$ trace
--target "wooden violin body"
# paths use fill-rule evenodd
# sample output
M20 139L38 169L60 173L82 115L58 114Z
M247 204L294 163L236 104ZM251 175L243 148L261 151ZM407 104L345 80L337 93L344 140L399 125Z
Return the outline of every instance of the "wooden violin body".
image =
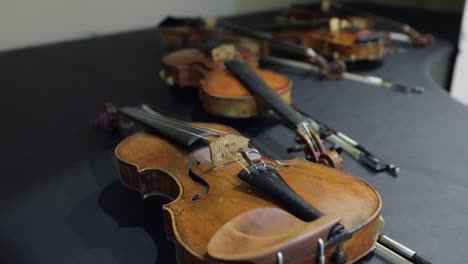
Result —
M210 52L203 52L198 49L185 49L173 52L162 57L164 68L161 74L168 84L176 84L182 87L193 86L198 87L199 91L199 96L205 109L210 113L217 116L235 118L242 118L265 115L271 112L269 108L249 92L247 88L226 70L223 63L226 53L236 52L233 45L226 45L218 48L224 51L217 52L218 47ZM258 58L247 50L242 49L238 51L242 58L250 67L254 68L260 77L264 80L289 104L291 100L291 90L292 82L285 76L271 70L258 68ZM235 56L232 54L226 56L230 57Z
M315 29L299 30L290 29L277 32L274 32L274 36L280 39L313 49L323 55L336 59L341 59L346 61L369 60L374 60L383 56L386 51L383 35L376 34L371 38L363 39L360 35L372 33L368 30L364 32L332 32L322 29L319 30ZM217 29L207 29L187 25L171 26L159 26L159 32L161 37L164 42L172 45L180 45L190 43L198 43L206 39L222 39L235 42L240 47L248 49L255 54L268 54L270 50L265 41L257 41Z
M348 62L370 60L375 60L384 56L387 50L385 46L384 36L375 32L369 31L364 31L352 32L346 31L332 32L327 29L319 29L315 30L289 30L275 33L275 36L283 40L304 46L312 48L323 55Z
M349 8L339 5L335 5L326 0L322 0L322 5L310 5L294 4L286 12L286 18L291 21L314 21L326 19L337 18L340 20L340 27L344 29L348 28L366 30L375 30L379 22L387 28L394 28L394 32L385 31L385 37L386 43L395 39L391 36L397 32L401 35L406 35L406 38L396 37L401 41L409 42L416 47L427 47L431 46L434 40L434 36L431 34L422 34L413 28L406 24L386 18L381 17L362 11Z
M276 169L290 186L306 201L325 214L316 220L308 222L299 219L288 212L288 208L283 207L267 195L236 177L248 164L236 162L227 163L214 168L210 147L186 147L171 142L165 137L141 132L126 138L114 150L119 163L121 180L125 185L141 194L143 198L155 195L167 197L171 202L163 206L167 238L176 244L177 259L179 263L278 263L278 252L284 259L284 263L316 263L319 257L318 240L326 241L332 227L339 222L352 233L352 237L338 247L348 255L347 263L352 263L371 251L378 235L378 220L382 205L380 197L374 189L362 180L340 171L299 159L284 161L272 161L265 158L262 162L275 164ZM236 131L226 126L197 123L196 127L238 135ZM325 249L326 263L330 261L337 247L330 247ZM233 142L229 147L237 148Z

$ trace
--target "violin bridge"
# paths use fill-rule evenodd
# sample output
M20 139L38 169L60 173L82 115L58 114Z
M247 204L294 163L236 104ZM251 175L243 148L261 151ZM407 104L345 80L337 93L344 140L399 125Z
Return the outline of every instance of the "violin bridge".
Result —
M234 135L227 135L221 137L214 141L209 144L211 158L212 162L212 166L214 170L225 164L233 162L242 160L242 155L240 150L248 148L249 139L240 136Z
M234 45L230 44L224 44L212 49L211 54L212 57L215 62L229 60L234 58L236 54L236 50Z
M340 33L340 19L336 17L334 17L329 20L329 24L330 32L334 34Z

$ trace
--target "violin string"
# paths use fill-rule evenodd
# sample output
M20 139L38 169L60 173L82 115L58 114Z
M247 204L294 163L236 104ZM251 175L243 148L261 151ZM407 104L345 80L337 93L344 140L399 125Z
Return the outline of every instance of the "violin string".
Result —
M227 135L233 135L226 132L224 131L211 128L204 128L194 127L196 128L206 132L216 132L223 133ZM193 127L193 126L182 121L169 118L162 116L160 117L167 118L167 122L168 121L181 125L184 125L189 127ZM250 174L250 171L241 163L234 157L228 152L227 152L231 157L234 160L240 164L243 168L245 170ZM156 113L158 113L149 107L150 106L145 105L148 110L143 109L146 113L151 114L157 117L157 115L148 111L153 111ZM249 139L248 147L257 149L260 155L265 158L265 157L256 147L251 144ZM263 159L259 160L265 165L266 165ZM154 121L158 121L160 120L156 120Z
M134 114L135 114L139 116L139 117L148 121L155 121L167 127L178 130L182 132L187 133L189 134L197 137L203 139L208 142L212 142L211 141L210 139L206 137L183 129L166 123L165 122L161 122L161 119L159 119L159 120L153 117L149 117L141 115L142 111L136 110L135 109ZM185 125L188 127L195 128L197 127L193 127L187 124L182 123L179 125ZM165 117L162 118L166 119ZM139 112L141 112L140 113L136 113ZM164 120L167 121L169 120Z
M152 113L146 112L148 111L134 110L130 110L134 113L147 120L154 121L169 127L172 128L177 129L183 132L184 132L201 137L203 136L201 136L196 134L170 125L166 123L164 123L166 122L170 122L176 124L194 129L200 130L204 132L213 132L215 131L210 131L206 129L193 126L187 123L163 116L158 116ZM219 132L226 133L228 132L220 131ZM162 122L160 121L162 120L166 121Z
M181 121L165 117L163 117L168 119L166 120L177 124L184 125L190 127L199 129L206 132L218 132L223 133L227 135L233 135L229 133L224 131L211 128L201 128L187 124L188 123ZM248 146L256 149L255 146L253 146L249 141ZM151 114L153 113L148 113L148 112L146 113ZM156 120L154 121L158 121L160 120ZM264 163L263 159L262 162ZM244 169L246 169L245 166ZM151 107L150 109L152 110ZM241 165L243 166L242 163Z
M138 115L142 118L147 120L156 121L163 125L195 136L205 140L206 142L211 143L211 140L208 138L180 128L167 124L163 122L158 122L162 120L157 120L156 116L149 117L141 115L138 114L141 114L136 112L146 113L145 112L138 110L134 110L134 113ZM228 151L225 152L231 157L233 161L237 162L240 166L250 174L250 171L235 157ZM180 125L184 125L188 127L194 128L198 128L199 127L194 127L184 122L179 121L178 124ZM160 119L167 119L164 121L172 121L170 118L163 117ZM199 129L208 132L212 132L203 129ZM223 132L226 133L228 132Z
M246 167L236 158L230 153L227 151L226 153L235 161L246 171L247 171L247 173L251 174L247 167Z
M165 117L163 118L168 120L167 121L182 125L189 126L187 127L195 128L201 130L205 132L214 132L222 134L230 134L228 132L212 128L202 128L188 124L185 122L178 120L173 119L171 118ZM153 114L153 113L145 111L144 112L149 114ZM156 115L155 116L156 118Z

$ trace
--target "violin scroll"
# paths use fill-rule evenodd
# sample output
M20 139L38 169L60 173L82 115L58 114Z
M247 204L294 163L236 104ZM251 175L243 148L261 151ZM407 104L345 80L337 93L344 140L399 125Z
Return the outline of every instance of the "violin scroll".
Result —
M309 62L319 68L319 74L324 77L328 79L333 80L341 78L343 74L346 70L346 64L341 60L336 60L332 62L328 62L325 58L319 55L316 55L309 58Z
M105 132L113 133L119 130L128 130L134 128L136 125L134 121L128 120L118 115L118 110L116 106L111 102L105 102L103 111L99 113L98 117L95 120L93 124L96 129L107 131Z
M327 79L333 80L341 78L344 72L346 72L346 65L344 61L342 60L335 60L329 63L329 70L327 76L326 74Z
M434 36L431 34L422 34L420 33L416 30L412 28L408 25L404 25L406 26L403 26L403 32L408 35L414 45L418 47L423 47L425 48L431 46L434 40Z
M334 148L327 152L320 138L317 134L313 129L307 127L307 130L299 129L295 132L297 132L296 142L299 144L287 150L289 151L287 152L304 151L306 155L305 156L307 160L327 166L341 170L343 165L343 160L340 155L341 149L339 148Z
M326 153L321 154L319 158L319 163L324 165L330 167L342 170L343 159L340 155L339 151L335 150L331 150Z

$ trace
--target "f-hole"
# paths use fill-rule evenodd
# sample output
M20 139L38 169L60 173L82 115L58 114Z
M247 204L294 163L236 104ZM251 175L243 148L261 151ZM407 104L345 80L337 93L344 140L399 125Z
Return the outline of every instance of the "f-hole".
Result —
M188 173L189 177L195 182L204 188L204 193L200 195L201 194L197 194L191 197L191 200L194 201L198 200L204 197L208 194L210 188L207 182L203 179L194 173L193 174L192 169L190 166ZM193 164L196 165L197 165L197 163Z

